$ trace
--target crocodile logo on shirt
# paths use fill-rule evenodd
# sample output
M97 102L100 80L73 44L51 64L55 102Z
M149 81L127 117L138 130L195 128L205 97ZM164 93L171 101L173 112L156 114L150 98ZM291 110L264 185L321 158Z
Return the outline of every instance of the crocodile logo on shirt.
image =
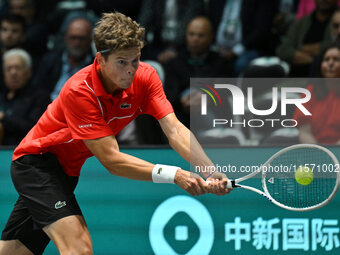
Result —
M124 103L120 105L121 110L122 109L126 109L131 108L131 104L127 104L125 101Z

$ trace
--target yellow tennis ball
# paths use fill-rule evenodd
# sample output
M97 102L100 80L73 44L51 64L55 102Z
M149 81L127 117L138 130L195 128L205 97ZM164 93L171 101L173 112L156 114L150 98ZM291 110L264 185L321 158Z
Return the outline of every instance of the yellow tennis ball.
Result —
M313 173L311 169L309 167L305 166L299 166L295 173L295 178L298 183L302 185L309 185L313 180Z

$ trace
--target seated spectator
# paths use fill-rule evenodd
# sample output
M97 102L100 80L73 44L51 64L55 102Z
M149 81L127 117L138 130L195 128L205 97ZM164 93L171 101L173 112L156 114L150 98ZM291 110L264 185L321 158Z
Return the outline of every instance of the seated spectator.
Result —
M8 50L14 48L24 48L25 36L25 21L21 16L17 15L6 15L1 19L0 28L0 57L2 58L3 54ZM3 78L3 74L2 61L0 61L0 91L4 89Z
M336 42L340 42L340 11L339 9L334 12L334 13L331 20L331 40L329 43L322 46L323 47L320 51L322 52L329 46L335 43ZM319 65L321 60L322 59L320 54L319 54L313 59L313 63L310 70L310 77L317 77L320 73L319 69Z
M203 14L204 10L204 4L203 0L144 0L142 4L141 11L138 20L146 29L148 33L146 37L148 43L143 50L143 59L149 59L156 60L162 64L164 64L172 58L176 56L178 48L183 46L185 43L185 30L187 23L194 17Z
M25 46L25 20L20 15L16 15L15 14L11 15L5 15L2 19L0 25L0 40L1 54L2 54L8 50L14 48L24 48Z
M340 11L339 9L335 11L332 17L331 26L331 32L332 40L335 42L340 42Z
M50 95L52 100L56 98L64 84L71 76L84 67L92 63L94 58L91 50L92 34L92 24L87 18L74 18L69 24L64 37L65 47L51 51L43 57L33 81L34 87L42 87L50 91Z
M295 110L294 119L299 123L299 139L301 143L340 144L340 117L339 113L340 105L340 92L339 79L322 79L314 84L307 86L307 88L311 93L311 100L304 105L312 115L310 116L306 116L298 109ZM319 66L322 78L340 78L340 44L335 44L328 47L322 55L322 60Z
M3 16L5 16L8 12L9 5L8 0L3 0L1 1L0 2L0 18L1 20Z
M280 4L277 12L274 17L272 30L274 35L276 36L275 40L277 40L277 46L281 44L283 38L286 34L291 24L295 21L297 5L298 4L298 0L279 0Z
M272 55L274 52L274 48L271 31L273 20L279 4L278 0L248 0L244 1L234 0L210 0L208 10L209 16L217 30L216 35L216 47L218 52L228 60L235 60L234 73L238 77L251 61L256 58L263 55Z
M27 49L30 53L34 53L36 55L41 55L46 52L47 48L47 42L48 30L47 25L40 23L36 20L36 0L9 0L10 9L9 10L11 14L15 14L20 15L25 19L26 27L26 41Z
M314 11L315 9L315 2L311 0L299 0L299 3L297 13L296 15L297 19L300 19L307 15L308 15ZM338 7L340 7L340 0L338 0Z
M71 22L76 19L84 19L88 20L91 24L91 27L95 27L93 26L98 22L99 18L90 10L70 10L59 17L60 20L56 23L58 23L57 27L55 27L56 31L55 32L49 30L52 34L49 39L48 46L50 50L58 50L62 49L65 45L65 35ZM93 43L93 49L95 48Z
M196 17L190 21L187 27L186 36L186 49L180 52L178 56L168 62L165 66L165 92L169 100L172 104L175 112L177 116L185 125L189 126L190 119L189 114L189 99L192 94L189 90L190 88L190 78L195 77L223 77L230 76L232 71L228 62L210 49L213 39L213 32L211 23L209 19L204 17Z
M97 14L95 15L101 16L101 14L107 12L111 12L114 10L122 13L130 17L134 20L136 20L139 14L142 2L142 0L113 0L115 1L109 0L100 0L100 4L98 4L98 0L86 0L87 6L87 8L92 10Z
M42 91L33 91L29 85L32 74L32 61L30 55L25 50L19 49L11 49L5 53L3 57L4 81L7 90L0 94L0 136L3 137L1 145L17 145L34 125L45 110L49 102L48 94Z
M25 22L24 18L22 16L13 14L8 14L3 17L0 23L0 59L7 50L14 48L21 48L27 50L30 55L33 61L32 67L34 72L36 67L39 62L39 56L35 55L27 49L26 41ZM4 88L3 79L3 74L2 61L0 61L0 92Z
M295 77L307 77L309 74L311 66L314 57L319 54L320 50L325 47L328 43L332 41L329 23L333 14L337 7L337 0L330 0L326 1L320 0L315 0L316 10L310 14L292 24L283 42L278 49L278 56L283 60L287 61L291 66L291 71L290 76Z

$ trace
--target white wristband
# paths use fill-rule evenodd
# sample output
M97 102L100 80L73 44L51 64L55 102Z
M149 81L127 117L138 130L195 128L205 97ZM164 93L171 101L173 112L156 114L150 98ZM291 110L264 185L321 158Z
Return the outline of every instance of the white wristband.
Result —
M152 179L154 183L174 183L174 179L177 171L179 168L180 167L166 165L156 164L153 169L152 174Z

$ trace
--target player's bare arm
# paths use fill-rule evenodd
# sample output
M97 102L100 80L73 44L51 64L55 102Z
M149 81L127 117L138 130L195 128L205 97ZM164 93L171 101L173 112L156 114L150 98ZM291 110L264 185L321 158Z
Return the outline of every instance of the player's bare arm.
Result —
M299 139L301 143L311 143L316 144L317 142L317 141L314 136L312 130L312 128L310 124L304 124L299 127Z
M213 167L214 166L212 162L206 154L192 132L180 122L177 118L174 113L172 113L159 120L159 122L163 131L166 135L172 148L187 161L196 166L200 166L202 170L204 167L209 166ZM208 172L201 172L202 176L211 182L211 192L218 195L228 194L229 190L225 189L225 185L228 179L226 175L221 173L216 172L212 174Z
M151 163L127 154L119 151L119 147L116 138L113 136L105 136L107 137L89 140L84 140L84 142L89 149L98 159L108 171L112 174L130 179L148 181L153 181L153 173L155 165ZM183 189L192 195L200 195L206 193L208 186L202 178L198 176L194 176L190 175L190 172L177 168L174 178L174 182ZM159 171L166 170L160 168Z

